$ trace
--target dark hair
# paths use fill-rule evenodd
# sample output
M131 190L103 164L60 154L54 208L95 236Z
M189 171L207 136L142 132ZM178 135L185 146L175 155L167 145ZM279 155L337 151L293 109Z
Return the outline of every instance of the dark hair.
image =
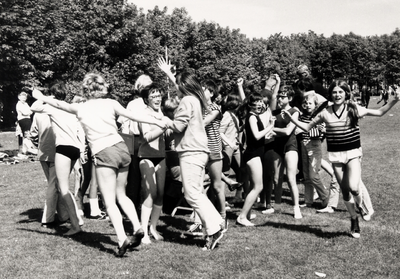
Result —
M164 114L169 117L169 114L172 114L172 116L179 105L179 101L175 98L177 97L169 98L165 96L164 95L161 106Z
M306 92L314 90L313 82L312 78L308 77L306 77L299 80L297 80L295 84L298 90L302 92Z
M212 102L214 102L214 101L220 94L219 95L219 90L217 85L214 81L210 79L207 79L203 81L202 80L201 84L204 88L209 90L212 94L211 99Z
M226 98L222 104L221 109L223 113L226 111L234 111L238 109L242 103L241 99L239 95L234 93L231 93L227 95Z
M351 91L349 86L344 79L338 79L333 81L329 87L328 92L329 92L328 99L330 101L332 101L332 94L333 90L335 87L339 87L343 90L345 91L345 99L347 103L348 107L348 114L351 126L354 127L358 126L359 115L356 104L352 101L352 96Z
M66 92L67 90L64 82L59 81L59 82L54 83L50 88L49 90L49 94L55 97L55 99L60 100L65 100L66 98Z
M153 83L141 89L140 94L145 104L148 105L148 99L151 94L157 91L160 92L161 95L164 95L164 91L162 87L158 84L157 83Z
M255 103L259 101L263 101L263 97L261 94L257 93L251 93L249 96L248 95L239 109L238 113L240 118L244 119L247 116L251 109L251 106Z
M179 91L185 96L189 95L197 97L200 101L203 110L208 108L206 107L208 107L207 101L205 97L204 92L200 83L193 73L192 73L188 71L183 71L183 72L177 75L176 78L176 83L178 86Z

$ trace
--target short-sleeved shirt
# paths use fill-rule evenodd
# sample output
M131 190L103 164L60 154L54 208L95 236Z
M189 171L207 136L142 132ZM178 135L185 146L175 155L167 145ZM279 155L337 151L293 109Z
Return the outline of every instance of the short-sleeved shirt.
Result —
M326 136L328 152L335 152L346 151L359 148L361 147L360 132L359 126L352 127L350 121L348 114L349 110L347 103L341 112L337 113L333 111L333 106L329 106L318 114L310 123L318 124L324 122L326 123ZM364 116L367 112L366 108L360 106L356 106L360 117Z

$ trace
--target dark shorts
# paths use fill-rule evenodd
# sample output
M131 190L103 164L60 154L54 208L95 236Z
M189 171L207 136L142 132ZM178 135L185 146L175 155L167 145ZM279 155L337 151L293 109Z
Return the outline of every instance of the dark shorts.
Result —
M63 155L71 159L71 162L80 158L80 149L76 147L72 146L64 145L60 145L56 146L56 153L62 154Z
M259 157L261 161L262 160L264 155L264 148L262 145L262 147L255 149L252 150L246 149L243 154L243 162L246 163L252 159L256 157Z
M129 152L128 148L124 142L120 142L104 149L99 152L92 157L94 165L98 167L102 166L103 167L107 167L117 169L124 168L129 166L131 161L131 156Z
M24 118L20 120L19 119L18 123L20 127L24 137L25 137L25 132L29 131L31 127L31 119L29 118Z

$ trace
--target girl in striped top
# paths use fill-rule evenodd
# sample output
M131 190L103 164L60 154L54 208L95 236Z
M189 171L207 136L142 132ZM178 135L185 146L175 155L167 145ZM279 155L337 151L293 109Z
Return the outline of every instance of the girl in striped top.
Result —
M351 235L355 238L360 238L360 230L355 206L351 199L350 192L353 196L358 206L362 203L362 198L360 194L359 186L361 178L361 158L362 154L360 136L360 132L358 124L358 118L365 116L382 116L388 112L398 101L400 97L398 92L392 102L385 106L379 109L369 109L359 106L352 101L350 88L344 80L338 79L331 84L329 88L329 99L333 104L322 111L309 123L301 122L293 118L285 111L283 112L285 116L290 118L292 122L305 131L308 131L319 123L326 122L326 135L328 150L328 156L333 166L336 178L340 185L342 191L344 202L351 216Z

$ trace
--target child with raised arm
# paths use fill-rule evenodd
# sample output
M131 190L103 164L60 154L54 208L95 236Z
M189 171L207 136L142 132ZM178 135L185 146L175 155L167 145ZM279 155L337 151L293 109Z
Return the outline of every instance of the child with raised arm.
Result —
M341 188L345 205L351 216L351 235L355 238L360 238L360 231L358 218L355 206L351 199L350 192L358 206L362 203L362 199L359 188L361 177L361 159L362 153L360 137L360 130L358 124L359 118L365 116L382 116L388 112L398 101L400 97L397 92L395 99L380 109L369 109L356 105L351 99L351 89L343 79L333 81L329 88L329 99L333 104L322 111L309 123L301 122L290 115L287 111L283 111L284 115L290 119L293 123L305 131L308 131L319 123L326 122L326 135L328 151L328 157L332 164L338 182Z
M185 199L198 215L206 232L208 237L204 250L213 250L223 236L223 228L220 226L223 221L219 213L211 202L203 192L204 171L209 158L209 150L207 144L207 137L204 126L203 116L203 112L208 106L203 89L200 83L194 75L186 71L178 75L177 78L171 73L171 65L161 57L158 61L159 68L169 76L175 83L177 87L179 96L181 100L174 116L174 120L171 119L168 126L174 131L175 144L175 148L178 153L181 171L181 175Z
M134 206L131 200L126 196L125 189L128 172L128 167L131 159L128 149L122 138L118 133L116 122L117 115L124 116L138 122L144 122L164 127L164 122L153 117L142 111L130 112L124 108L115 100L105 98L107 95L107 85L103 77L98 74L91 73L86 75L83 82L84 96L88 100L83 103L75 103L71 104L44 96L41 92L35 89L33 91L33 97L43 101L52 106L76 115L85 131L94 159L95 170L98 181L99 187L103 197L107 212L109 216L117 235L118 241L118 250L116 254L117 257L122 257L125 253L128 247L133 247L139 245L144 234L142 229ZM132 238L127 237L123 224L121 214L116 204L117 199L119 204L132 223L135 232Z

